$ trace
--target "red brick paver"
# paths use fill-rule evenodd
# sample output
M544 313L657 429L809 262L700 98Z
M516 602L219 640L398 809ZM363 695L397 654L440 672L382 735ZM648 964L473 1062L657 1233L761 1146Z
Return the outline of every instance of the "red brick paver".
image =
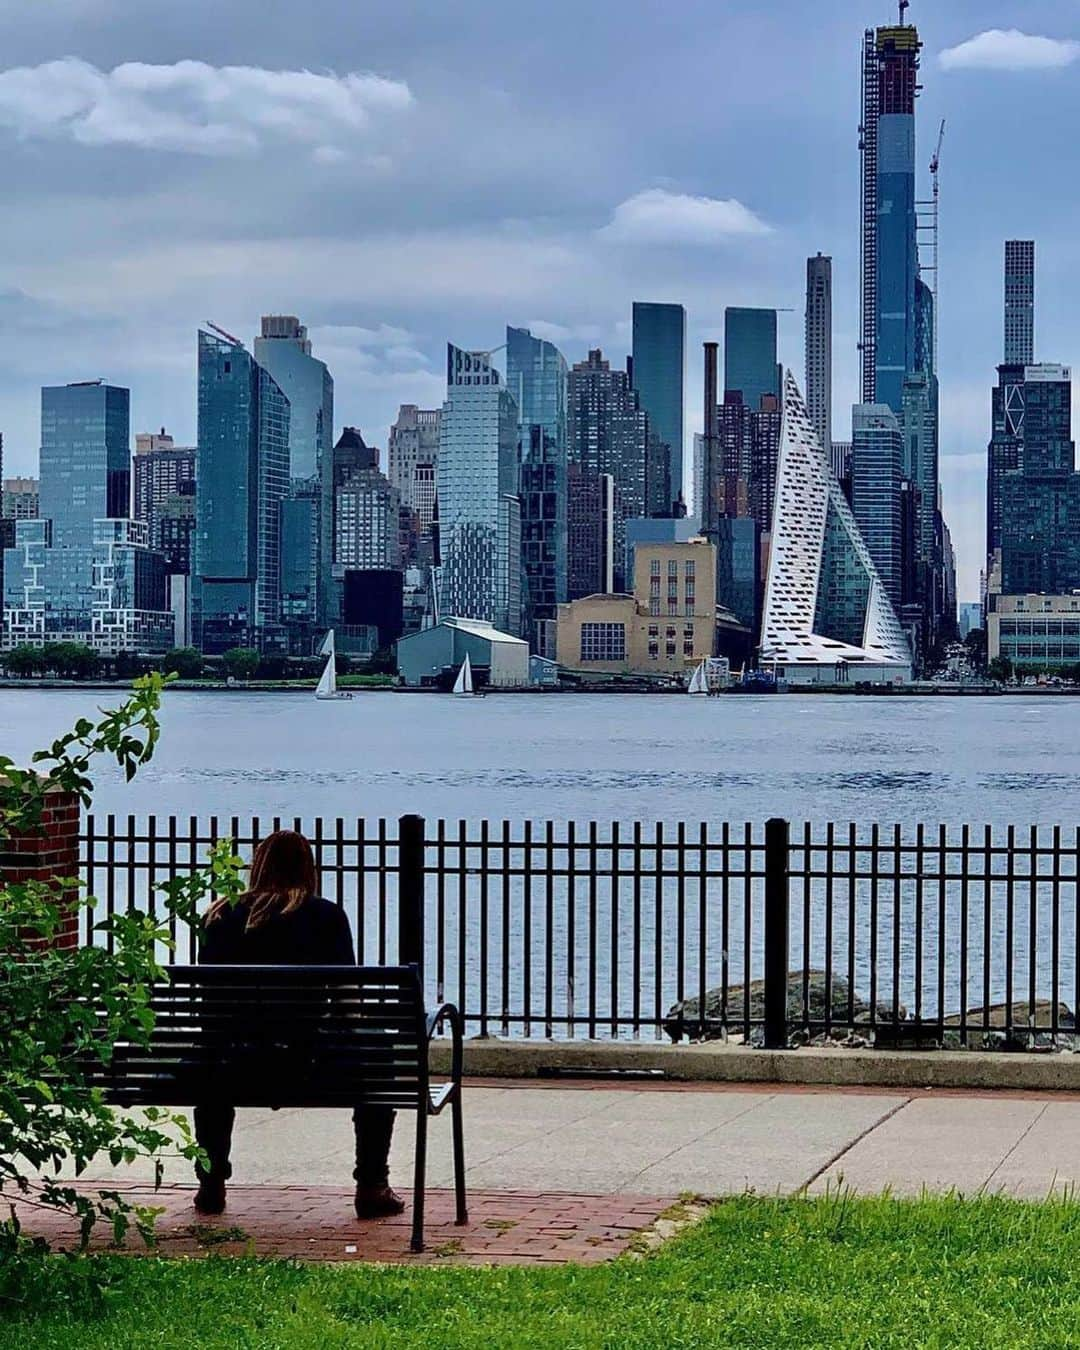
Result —
M358 1222L352 1212L352 1190L340 1187L244 1185L229 1186L227 1212L218 1218L199 1217L192 1208L193 1187L166 1184L159 1190L133 1183L102 1183L134 1202L163 1208L157 1220L156 1254L172 1257L215 1253L310 1260L488 1264L598 1263L625 1252L636 1234L651 1226L675 1198L626 1195L591 1195L527 1191L473 1191L469 1198L469 1224L455 1226L453 1191L437 1189L427 1192L425 1253L410 1253L411 1196L404 1216L382 1220ZM77 1228L61 1215L17 1203L16 1208L27 1235L42 1235L58 1248L73 1247ZM111 1235L106 1225L98 1225L91 1247L107 1248ZM135 1253L146 1250L139 1236L130 1236L124 1249ZM82 1183L87 1191L95 1190L94 1183Z

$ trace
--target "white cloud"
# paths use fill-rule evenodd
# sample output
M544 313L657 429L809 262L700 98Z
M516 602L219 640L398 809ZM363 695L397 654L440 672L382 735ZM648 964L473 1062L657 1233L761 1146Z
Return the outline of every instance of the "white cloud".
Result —
M356 325L339 325L327 324L314 326L311 330L312 339L344 347L370 347L394 349L400 348L413 341L413 335L404 328L381 323L375 328Z
M1080 56L1080 41L1025 34L1017 29L990 29L938 54L939 64L945 69L1020 70L1061 68L1070 64Z
M125 146L208 155L235 155L253 152L266 142L283 141L314 145L314 156L324 164L342 158L352 139L372 132L378 119L388 118L408 108L414 100L407 84L369 73L319 74L308 71L276 71L244 66L217 67L186 59L167 66L130 62L106 71L74 57L0 71L0 123L24 138L61 138L92 146Z
M536 337L555 343L577 341L597 343L609 334L598 324L577 324L569 326L540 319L531 319L523 325Z
M643 191L622 202L615 208L611 222L598 232L602 237L618 242L638 243L713 244L735 236L751 236L771 233L771 228L744 205L735 199L718 199L674 193L655 188Z

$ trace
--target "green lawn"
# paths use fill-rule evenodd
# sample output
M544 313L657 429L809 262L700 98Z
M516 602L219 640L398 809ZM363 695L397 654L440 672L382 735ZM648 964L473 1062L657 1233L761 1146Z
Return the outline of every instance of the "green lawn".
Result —
M1052 1347L1080 1345L1080 1203L1027 1204L999 1199L856 1200L836 1199L775 1201L747 1198L721 1204L704 1222L650 1257L588 1268L519 1269L320 1267L213 1257L185 1262L122 1258L93 1258L109 1282L101 1296L80 1290L88 1263L51 1260L27 1298L52 1300L53 1314L0 1323L0 1345L29 1350L41 1347L178 1347L248 1348L369 1346L466 1347L811 1347Z

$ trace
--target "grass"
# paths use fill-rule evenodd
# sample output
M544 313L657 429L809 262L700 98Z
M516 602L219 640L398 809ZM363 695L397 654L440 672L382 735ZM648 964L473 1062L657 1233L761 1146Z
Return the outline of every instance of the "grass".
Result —
M137 1347L291 1348L424 1346L436 1347L755 1347L980 1347L984 1349L1080 1346L1080 1204L1070 1199L1031 1204L999 1198L855 1199L841 1193L823 1199L782 1201L743 1198L718 1205L705 1220L651 1256L594 1267L515 1268L315 1266L212 1256L186 1261L125 1257L51 1258L49 1270L28 1281L29 1299L51 1310L36 1316L24 1303L19 1320L0 1321L0 1343L26 1350ZM100 1275L98 1290L85 1278L88 1264Z

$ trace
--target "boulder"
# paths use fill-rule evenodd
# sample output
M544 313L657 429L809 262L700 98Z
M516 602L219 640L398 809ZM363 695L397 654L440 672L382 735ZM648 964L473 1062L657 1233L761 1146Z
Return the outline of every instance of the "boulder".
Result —
M704 1040L725 1039L729 1030L738 1030L742 1024L744 985L729 985L727 993L727 1024L721 1025L721 988L707 990L705 997L705 1017L711 1024L701 1033L697 1025L700 1015L698 997L689 998L672 1006L663 1022L664 1030L674 1043L686 1036ZM787 993L787 1013L791 1034L806 1030L800 1026L803 1013L803 971L789 973ZM808 998L809 1016L812 1022L824 1022L826 1010L826 972L811 969L808 980ZM845 977L834 974L831 981L832 1018L845 1026L849 1013L849 986ZM755 980L749 986L750 1019L760 1021L764 1015L764 980ZM870 1006L856 994L852 1004L855 1023L864 1023L869 1020ZM892 1021L892 1005L879 1002L876 1011L877 1021ZM902 1021L908 1016L902 1004L898 1014ZM751 1044L757 1039L751 1032Z
M1013 1002L1011 1009L1011 1017L1007 1018L1008 1005L1004 1002L990 1006L986 1018L982 1007L967 1012L967 1049L1016 1051L1045 1050L1074 1047L1076 1024L1073 1011L1063 1002L1058 1003L1058 1034L1056 1038L1051 1030L1053 1004L1049 999L1035 1001L1032 1011L1027 1000ZM961 1048L959 1035L960 1015L956 1013L944 1018L945 1043L948 1048ZM990 1031L982 1029L984 1020L988 1021ZM1012 1027L1006 1029L1007 1019Z

